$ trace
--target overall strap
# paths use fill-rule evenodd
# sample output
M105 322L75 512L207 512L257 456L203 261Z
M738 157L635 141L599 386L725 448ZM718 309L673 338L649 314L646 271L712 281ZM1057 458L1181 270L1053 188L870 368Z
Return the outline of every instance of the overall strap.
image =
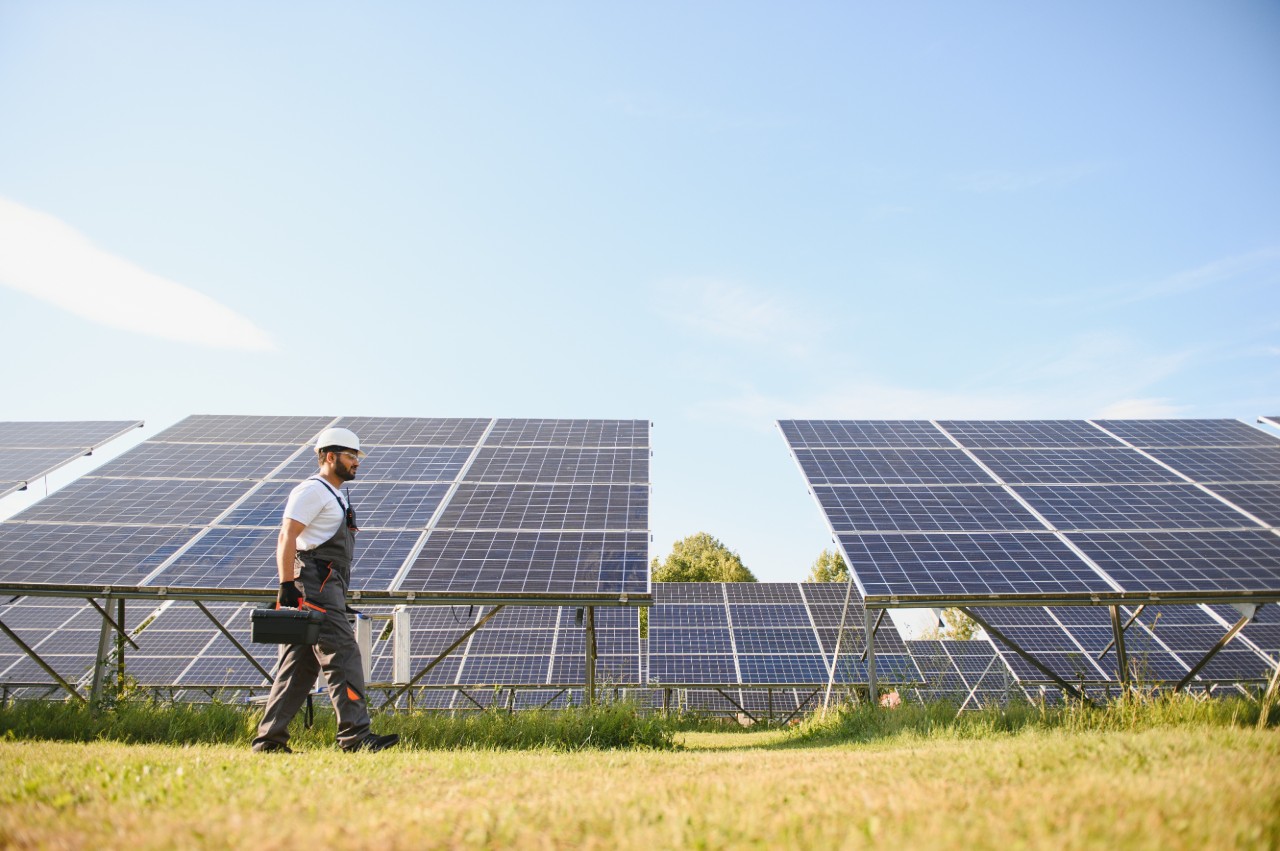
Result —
M338 492L334 488L321 478L317 476L314 476L309 479L321 483L333 496L338 503L340 510L345 514L350 510L350 501L348 495L348 503L344 504Z

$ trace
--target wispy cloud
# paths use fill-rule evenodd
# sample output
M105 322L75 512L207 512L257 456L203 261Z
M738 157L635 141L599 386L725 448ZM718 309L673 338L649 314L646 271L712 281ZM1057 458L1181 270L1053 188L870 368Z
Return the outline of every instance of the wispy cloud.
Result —
M768 392L749 384L697 406L689 412L694 418L750 425L763 430L778 418L893 419L965 418L988 419L1123 417L1151 417L1185 415L1189 409L1170 398L1153 396L1151 389L1181 371L1197 356L1195 351L1155 352L1118 334L1094 333L1076 337L1059 350L1037 359L997 368L963 386L942 388L896 384L872 377L827 376L807 390Z
M1087 163L1081 163L1036 170L983 170L956 175L952 178L953 186L962 191L981 194L1010 194L1042 189L1056 189L1075 183L1102 171L1102 165Z
M777 296L715 278L686 278L662 282L655 286L660 312L668 321L705 337L765 347L799 357L806 354L821 325L811 316L805 315Z
M1222 258L1151 280L1110 286L1080 288L1067 293L1029 300L1029 303L1042 307L1064 307L1084 305L1103 310L1149 301L1185 295L1205 289L1233 286L1252 281L1252 287L1280 287L1280 247L1267 247L1253 251Z
M54 217L0 198L0 285L22 292L98 324L143 335L209 347L262 352L276 347L268 334L250 320L202 293L147 271L126 260L103 251L74 229Z

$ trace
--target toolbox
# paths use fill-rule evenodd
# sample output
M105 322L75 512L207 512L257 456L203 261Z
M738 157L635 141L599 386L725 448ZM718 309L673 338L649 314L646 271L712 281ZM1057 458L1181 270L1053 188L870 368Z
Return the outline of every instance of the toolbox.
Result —
M267 607L253 609L251 619L251 640L256 643L277 644L295 644L312 645L318 642L320 629L324 616L318 611L306 611L290 608L275 609L272 603Z

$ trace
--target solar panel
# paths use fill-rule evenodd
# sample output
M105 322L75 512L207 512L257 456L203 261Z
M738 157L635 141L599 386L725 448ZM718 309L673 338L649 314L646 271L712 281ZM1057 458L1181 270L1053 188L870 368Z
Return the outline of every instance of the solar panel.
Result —
M1043 524L1002 487L997 485L962 485L945 487L885 486L852 486L836 487L814 486L813 491L835 532L886 531L978 531L1043 530Z
M1166 485L1030 486L1016 488L1017 492L1058 530L1172 530L1257 528L1257 524L1196 486L1188 484Z
M1089 422L1069 420L1011 420L1007 421L945 420L938 424L962 445L971 448L1050 448L1116 447L1124 445Z
M355 431L365 445L384 447L397 445L471 447L479 442L491 421L483 418L406 418L366 417L343 417L337 422L338 426Z
M247 493L252 485L248 482L124 479L89 477L79 479L60 490L55 497L36 504L22 514L22 520L30 522L91 523L96 524L160 524L182 526L202 525L211 522L233 502ZM276 503L271 525L278 528L281 502Z
M901 596L944 600L961 598L1038 597L1057 595L1083 595L1112 592L1112 588L1054 535L1025 533L975 534L897 535L839 535L839 541L852 570L858 578L867 600L880 600Z
M41 478L142 424L136 421L22 422L0 422L0 497L21 489L29 482Z
M1116 652L1113 643L1114 631L1108 610L1094 607L1055 607L1049 610L1050 615L1090 656L1113 680L1118 677ZM1154 640L1153 636L1138 623L1127 627L1124 636L1129 678L1140 684L1151 684L1159 682L1179 682L1190 668L1170 653L1167 647ZM1121 608L1121 625L1128 621L1129 612Z
M199 443L163 443L149 440L95 471L93 475L97 477L147 479L167 478L217 480L251 480L264 478L298 451L297 446Z
M649 479L649 450L645 448L587 448L541 447L532 448L482 447L467 472L466 481L482 482L617 483L647 483Z
M1196 481L1205 483L1218 482L1280 482L1280 446L1272 447L1255 447L1168 449L1151 449L1150 454Z
M925 701L946 698L961 703L963 709L974 709L995 705L1003 706L1012 700L1025 700L1010 669L1006 666L990 642L983 640L915 640L907 642L911 658L921 672L923 684L916 692Z
M647 528L648 486L608 485L482 484L463 483L458 488L438 524L442 529L571 530L642 530Z
M1184 667L1178 678L1202 659L1225 634L1226 627L1213 618L1209 612L1198 606L1147 606L1139 613L1137 622L1143 626L1142 632L1150 635L1180 659ZM1263 658L1243 642L1236 640L1217 652L1198 673L1197 678L1202 681L1236 682L1265 681L1271 670ZM1132 656L1130 636L1136 631L1131 626L1126 635L1126 650Z
M398 590L442 590L491 594L565 593L607 595L626 593L644 594L648 591L648 533L637 532L506 532L445 530L432 533Z
M1209 489L1273 527L1280 527L1280 483L1266 483L1264 484L1215 484Z
M99 526L80 524L52 524L0 523L0 583L43 583L55 581L61 584L137 586L190 538L192 533L187 527Z
M1112 680L1110 672L1096 663L1093 658L1050 613L1047 609L1040 607L974 607L973 613L997 629L1064 680L1073 684L1084 682L1108 682ZM1022 682L1043 683L1052 681L1047 676L998 640L992 643L1006 664Z
M1270 604L1258 608L1252 620L1243 629L1237 640L1241 639L1256 652L1262 655L1269 668L1273 669L1280 657L1280 605ZM1202 607L1224 627L1232 625L1240 618L1241 613L1233 607L1218 605Z
M1135 446L1145 448L1187 446L1211 447L1254 446L1258 445L1273 446L1280 445L1280 440L1261 430L1236 420L1224 419L1209 420L1177 419L1160 420L1096 420L1098 425Z
M1256 531L1118 533L1069 533L1068 537L1128 591L1225 593L1236 592L1274 592L1280 588L1280 536L1260 530Z
M901 484L924 485L959 484L990 484L992 478L960 449L863 449L859 448L815 449L794 449L796 458L811 485Z
M276 558L277 531L273 529L230 527L214 527L197 540L149 583L153 586L181 588L258 589L277 587L279 582ZM411 552L420 534L416 532L362 530L357 536L357 554L351 577L351 590L380 590L387 587Z
M154 442L249 444L287 444L295 447L312 441L318 432L333 422L333 417L317 416L247 416L225 415L192 415L150 439Z
M852 447L875 448L951 448L955 445L930 421L855 421L833 420L781 420L779 425L790 446L794 448L843 448Z
M0 421L0 448L53 448L94 449L142 425L139 421Z
M508 593L572 595L583 599L648 593L648 423L644 421L200 416L182 421L0 527L0 539L14 544L0 564L0 580L70 585L89 583L269 591L275 587L274 536L282 508L296 482L317 472L316 455L307 444L322 427L337 422L359 429L368 455L348 489L362 528L354 573L354 588L491 596ZM488 469L512 481L463 481L467 469L483 455Z
M489 446L524 447L535 446L584 447L648 447L650 424L642 420L566 420L543 419L498 419L484 443Z
M1004 482L1010 484L1076 484L1184 482L1181 477L1131 449L1092 448L1086 449L975 449L973 454Z

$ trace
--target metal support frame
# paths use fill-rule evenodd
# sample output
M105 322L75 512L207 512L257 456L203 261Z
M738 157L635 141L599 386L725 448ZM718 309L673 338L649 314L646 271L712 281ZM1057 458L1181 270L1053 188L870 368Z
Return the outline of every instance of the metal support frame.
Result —
M406 692L438 664L469 639L479 629L506 606L500 604L494 607L479 621L467 630L439 655L405 683L392 693L382 705L371 711L380 712L394 705L401 695Z
M879 706L879 698L874 645L874 638L880 621L872 615L872 610L866 608L865 613L866 639L866 655L868 679L868 691L869 699L873 708ZM883 616L884 610L880 610L880 615Z
M597 649L594 610L594 606L585 606L585 651L586 655L585 676L585 703L589 708L595 705Z
M983 627L986 632L999 640L1030 664L1071 695L1082 702L1093 704L1082 690L1073 686L997 629L965 607L958 607L967 616Z
M1109 607L1113 636L1112 642L1116 649L1116 662L1119 682L1126 693L1130 683L1130 677L1127 656L1124 639L1125 626L1121 625L1118 605Z
M64 689L72 696L83 703L87 703L86 698L73 686L62 677L9 627L0 620L0 630L20 649L30 658L34 661Z
M873 633L878 632L887 611L886 609L880 609L876 615L874 627L872 629ZM861 660L866 661L868 657L869 649L871 646L869 642L866 648L865 646L860 658ZM868 610L866 614L870 615L870 610Z
M547 700L538 707L540 709L545 709L549 706L562 695L568 691L568 687L560 688L560 689Z
M1146 603L1138 606L1121 628L1121 632L1125 632L1138 618L1146 608ZM1098 654L1096 658L1100 660L1107 654L1116 643L1116 639L1114 637ZM1112 606L1113 611L1116 607Z
M735 700L726 693L723 689L717 687L712 689L723 697L741 713L751 719L752 723L758 723L759 719L744 707L743 707L739 701Z
M89 701L91 708L96 709L102 705L105 687L106 674L111 656L111 640L115 625L107 612L104 608L95 606L102 615L102 621L92 677L92 681ZM112 600L109 594L105 601L108 608Z
M122 612L125 600L124 598L117 598L118 610L117 619L113 619L104 606L100 605L93 599L86 600L107 622L110 626L119 636L136 650L141 649L127 633L123 626L124 621Z
M846 595L836 642L834 650L822 707L823 715L827 712L838 666L849 605L851 599L853 584L851 577L846 588Z
M784 718L780 723L784 725L788 724L793 719L808 705L809 701L813 700L821 689L821 687L813 689L802 701L799 697L797 693L797 708Z
M125 664L125 646L126 642L134 647L134 649L138 649L137 645L128 635L124 628L126 624L126 600L120 597L117 601L117 614L116 621L118 625L115 650L117 667L116 674L117 688L121 690L124 686L126 673Z
M275 678L256 659L225 627L208 609L204 604L197 600L193 603L253 666L262 674L267 682L271 682Z
M1240 632L1252 619L1252 612L1241 617L1227 632L1191 669L1174 687L1173 692L1179 692L1193 680L1200 670Z

